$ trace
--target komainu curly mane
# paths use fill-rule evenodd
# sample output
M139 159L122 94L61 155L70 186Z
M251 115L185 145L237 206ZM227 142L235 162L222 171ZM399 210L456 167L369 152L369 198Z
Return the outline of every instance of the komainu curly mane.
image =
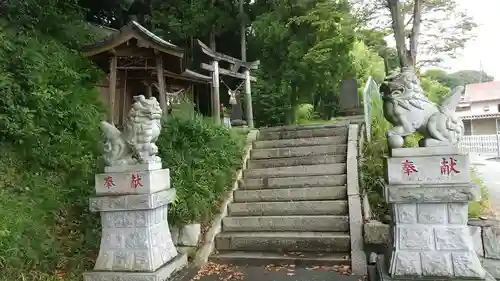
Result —
M106 138L104 154L104 159L108 165L122 165L144 163L161 162L161 160L157 155L158 149L155 143L160 134L162 110L157 100L153 97L147 99L142 95L134 97L134 104L129 112L126 124L122 133L113 125L105 121L101 122L101 128L104 133Z
M419 132L425 136L421 141L420 146L434 146L455 144L459 142L463 135L463 124L459 117L455 115L455 109L465 88L457 87L444 101L441 105L437 105L430 101L424 93L419 80L415 73L409 69L405 69L401 72L388 76L380 88L382 94L384 114L385 118L394 126L388 133L389 146L392 148L399 148L403 146L405 137L415 132Z

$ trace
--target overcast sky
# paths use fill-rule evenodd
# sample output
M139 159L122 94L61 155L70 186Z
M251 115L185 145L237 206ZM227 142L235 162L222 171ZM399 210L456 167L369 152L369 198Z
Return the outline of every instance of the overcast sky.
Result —
M477 36L476 38L468 42L463 52L463 56L449 63L451 71L467 69L479 69L482 61L483 70L489 74L494 76L496 80L500 80L500 0L457 0L461 5L466 10L468 14L472 16L478 25L476 32Z

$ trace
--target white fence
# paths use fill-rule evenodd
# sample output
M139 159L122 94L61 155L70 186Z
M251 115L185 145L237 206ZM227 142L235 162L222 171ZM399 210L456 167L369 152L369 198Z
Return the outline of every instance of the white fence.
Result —
M463 136L463 138L459 145L465 151L470 153L487 154L491 154L500 155L500 135L475 135Z

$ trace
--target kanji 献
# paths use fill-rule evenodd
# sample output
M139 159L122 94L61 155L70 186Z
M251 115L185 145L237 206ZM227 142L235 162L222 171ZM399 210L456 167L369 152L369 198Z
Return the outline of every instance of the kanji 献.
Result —
M451 157L450 156L449 161L445 158L442 158L441 164L440 167L440 171L442 175L448 175L461 172L456 169L457 160L453 158L455 157Z
M137 174L132 174L131 180L131 184L132 188L142 187L144 185L141 182L142 178L139 174L135 173Z
M406 160L403 163L403 173L409 176L410 174L418 172L418 171L415 166L413 162L414 161Z

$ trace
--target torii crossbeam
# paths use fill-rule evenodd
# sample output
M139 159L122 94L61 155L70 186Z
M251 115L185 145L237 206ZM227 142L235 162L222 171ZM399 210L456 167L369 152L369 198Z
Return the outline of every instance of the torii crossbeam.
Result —
M208 55L212 60L212 64L201 63L201 68L211 72L213 81L213 93L212 100L214 119L216 123L220 123L220 99L219 88L220 84L219 75L223 75L245 80L245 111L248 127L253 128L254 127L253 116L251 92L251 81L256 81L256 78L250 75L250 70L256 70L261 62L259 60L252 62L246 62L221 53L215 52L199 40L197 40L204 54ZM221 68L219 66L219 61L229 63L229 69ZM239 72L240 68L243 68L243 73Z

